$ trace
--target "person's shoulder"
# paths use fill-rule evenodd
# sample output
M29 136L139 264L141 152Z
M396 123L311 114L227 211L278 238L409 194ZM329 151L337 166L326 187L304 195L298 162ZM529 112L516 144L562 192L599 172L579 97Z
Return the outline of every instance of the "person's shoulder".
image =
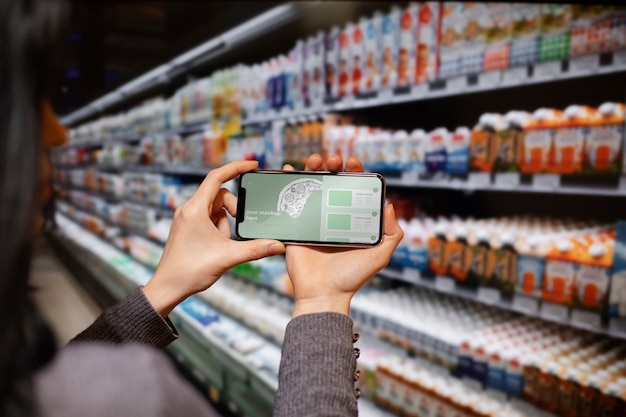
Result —
M127 415L142 416L170 416L172 406L169 401L178 394L183 398L190 398L192 403L202 402L198 395L177 375L172 365L162 353L146 346L135 344L124 344L120 345L89 343L74 343L60 350L51 364L39 372L35 378L35 387L41 410L45 416L80 416L89 415L94 417Z

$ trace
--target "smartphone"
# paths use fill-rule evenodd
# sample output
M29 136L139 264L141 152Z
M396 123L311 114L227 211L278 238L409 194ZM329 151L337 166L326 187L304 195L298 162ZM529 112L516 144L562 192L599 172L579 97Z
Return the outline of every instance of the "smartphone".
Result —
M262 238L275 239L287 243L332 246L376 246L381 242L383 233L383 209L386 185L381 174L349 173L267 171L259 170L242 174L239 179L237 216L235 228L237 237L241 239L253 239Z

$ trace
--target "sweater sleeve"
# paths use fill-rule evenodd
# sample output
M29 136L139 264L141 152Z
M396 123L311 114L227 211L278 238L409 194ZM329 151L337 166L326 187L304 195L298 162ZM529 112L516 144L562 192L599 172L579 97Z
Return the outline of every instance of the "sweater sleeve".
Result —
M126 298L102 313L92 325L78 335L70 342L94 341L115 343L130 342L141 343L159 349L163 349L178 337L178 332L169 319L163 319L154 309L143 293L142 288L137 288Z
M353 344L352 321L348 316L336 313L305 314L294 319L288 324L282 349L282 355L279 373L279 385L275 400L274 417L301 417L324 416L332 417L357 416L357 401L353 379L356 367L356 356Z

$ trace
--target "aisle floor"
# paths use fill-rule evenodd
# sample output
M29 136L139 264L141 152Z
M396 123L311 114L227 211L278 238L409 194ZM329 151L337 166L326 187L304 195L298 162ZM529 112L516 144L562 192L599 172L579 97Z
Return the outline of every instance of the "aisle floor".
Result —
M47 240L40 238L36 242L30 280L31 284L35 289L33 293L35 302L44 317L52 328L59 346L64 345L76 335L93 323L101 311L98 305L94 302L66 268L56 257Z

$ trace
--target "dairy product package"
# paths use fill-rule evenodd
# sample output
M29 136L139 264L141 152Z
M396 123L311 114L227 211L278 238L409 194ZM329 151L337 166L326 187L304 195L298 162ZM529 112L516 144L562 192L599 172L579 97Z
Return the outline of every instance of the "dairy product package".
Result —
M621 155L624 139L624 118L625 112L623 103L616 103L608 102L602 104L598 109L591 124L585 145L584 158L585 163L584 172L595 173L605 173L616 174L621 172Z
M405 169L408 171L415 171L419 173L425 172L424 150L424 146L426 138L426 132L421 129L416 129L411 132L408 139L405 143L406 147L403 153L407 159Z
M361 24L355 24L352 28L350 43L351 69L350 81L351 83L351 94L357 94L363 91L362 88L364 68L365 64L364 49L364 37Z
M611 41L611 50L617 51L621 49L626 48L626 8L623 6L617 7L611 18L612 22Z
M407 132L403 130L399 130L393 133L389 146L387 148L385 159L387 171L399 171L401 172L406 170L408 166L409 154L405 153L409 146L409 136Z
M465 20L463 24L462 34L464 38L462 49L461 68L461 74L475 74L483 71L483 61L487 40L488 29L491 23L489 7L487 3L473 2L464 2L464 8L463 13Z
M588 5L574 4L570 7L572 16L571 21L570 56L574 57L589 54L605 52L611 50L612 46L612 32L614 7L602 5Z
M579 269L579 265L571 260L577 259L577 248L570 239L560 239L555 242L553 249L547 255L547 259L542 292L542 298L547 301L567 305L571 305L573 301L575 289L575 279Z
M538 62L542 62L554 60L561 60L569 58L570 46L571 4L559 4L551 3L542 5L541 14L541 36L539 44Z
M486 33L486 47L484 52L483 67L483 71L505 69L509 67L511 31L512 27L511 16L512 5L508 3L492 3L486 5L488 10L489 20Z
M324 59L325 77L324 86L325 84L325 98L332 99L339 97L339 74L340 32L339 28L333 27L329 33L325 37Z
M461 69L465 37L464 33L467 21L464 3L460 2L444 2L442 6L442 14L439 53L439 62L438 78L443 79L452 78L462 75Z
M437 128L428 134L425 141L424 150L424 159L427 171L431 173L443 171L445 169L446 159L446 143L450 140L448 139L449 133L446 128Z
M519 172L520 168L520 162L523 151L523 142L526 129L530 122L532 116L528 113L523 111L510 111L504 117L504 127L498 133L498 140L499 144L498 155L496 161L496 170L502 172Z
M531 296L540 299L543 286L543 280L546 266L545 251L546 243L542 239L536 236L532 236L527 240L525 245L518 249L517 268L517 281L516 292L527 296Z
M445 172L459 174L466 173L469 168L470 144L470 136L471 134L468 128L464 127L459 127L454 131L447 135L447 139L445 144L446 152Z
M480 116L478 124L472 129L470 140L470 158L469 163L470 167L473 171L492 172L498 155L499 143L498 131L502 130L503 122L502 116L494 113L486 113Z
M559 110L542 108L534 111L532 120L527 128L523 143L523 153L521 163L521 169L523 173L539 173L548 171L552 162L555 130L562 122L563 116Z
M417 32L417 39L415 72L414 83L420 83L436 80L438 69L438 60L439 40L441 17L441 2L430 2L424 2L419 5Z
M309 86L309 98L312 103L321 103L324 96L324 66L323 64L325 51L324 49L325 45L323 32L319 32L316 36L310 38L309 44L309 60L308 64L309 70L308 72L310 77Z
M381 88L390 88L397 85L398 76L397 67L399 46L398 40L400 24L401 10L398 6L393 6L389 13L384 15L382 19L382 69Z
M376 12L371 19L362 19L359 24L364 35L364 60L362 84L359 90L366 92L377 91L380 87L381 83L382 63L382 49L381 45L382 37L382 13Z
M578 173L582 172L584 147L589 131L589 129L595 110L585 106L571 105L566 108L563 114L563 118L559 126L555 131L554 138L553 157L551 163L550 171L557 173L566 174Z
M609 300L609 316L613 319L626 319L626 221L619 221L616 226L616 234L614 252L613 258L612 279Z
M402 10L401 14L399 30L398 69L397 85L400 87L407 86L413 83L416 63L416 41L418 22L418 17L419 5L416 3L410 3L408 7Z
M538 56L539 39L540 35L541 9L541 4L529 3L514 3L511 5L512 35L510 49L510 67L528 65L535 63Z
M352 94L352 62L353 64L351 44L354 29L354 25L348 22L342 31L339 38L339 75L338 79L339 91L339 96L344 96L348 94Z
M607 304L610 280L610 269L606 267L586 265L581 265L576 275L575 288L574 307L578 309L595 311L599 313L603 311Z

